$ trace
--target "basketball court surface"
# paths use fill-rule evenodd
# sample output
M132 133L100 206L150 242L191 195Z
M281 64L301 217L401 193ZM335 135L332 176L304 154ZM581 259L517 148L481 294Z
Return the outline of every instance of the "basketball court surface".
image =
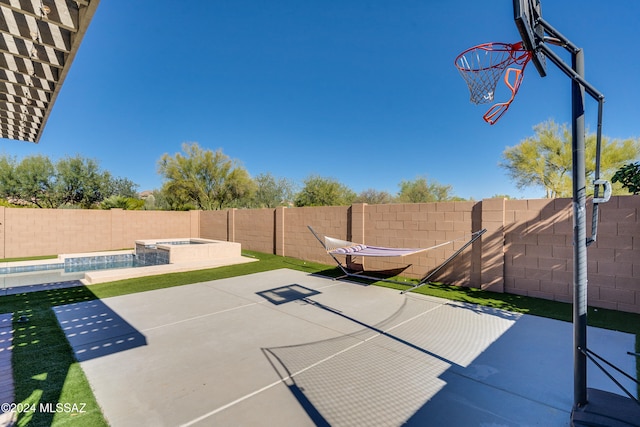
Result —
M572 327L570 323L412 294L401 295L397 290L339 281L286 269L57 307L56 314L84 370L107 420L113 426L203 426L242 425L349 426L446 425L455 426L569 426L573 400ZM626 352L634 350L635 338L632 334L589 328L590 348L628 373L635 373L635 359ZM619 393L612 382L590 365L588 386ZM635 386L629 381L622 383L633 391Z

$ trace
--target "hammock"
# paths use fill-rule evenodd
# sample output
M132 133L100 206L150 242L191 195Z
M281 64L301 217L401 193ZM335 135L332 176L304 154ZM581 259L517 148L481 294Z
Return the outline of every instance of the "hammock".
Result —
M419 253L452 243L453 241L443 243L427 248L392 248L375 246L371 246L360 244L325 236L324 239L324 245L328 253L340 255L379 257L401 257Z
M344 275L336 278L336 280L348 277L355 277L378 281L385 281L394 283L407 284L395 280L363 275L364 271L352 272L337 259L335 255L371 257L402 257L419 253L447 245L461 239L455 239L426 248L392 248L375 246L371 246L325 236L323 241L310 225L307 227L337 264L339 268L343 271ZM410 291L426 284L439 271L447 264L455 258L483 234L487 231L483 229L472 234L470 239L464 245L437 267L420 280L418 284L401 292L404 293Z

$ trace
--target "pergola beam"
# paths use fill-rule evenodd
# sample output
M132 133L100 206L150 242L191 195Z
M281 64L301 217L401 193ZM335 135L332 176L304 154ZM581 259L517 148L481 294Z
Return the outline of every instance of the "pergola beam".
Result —
M25 141L38 142L59 92L91 20L99 4L99 0L0 0L0 137Z

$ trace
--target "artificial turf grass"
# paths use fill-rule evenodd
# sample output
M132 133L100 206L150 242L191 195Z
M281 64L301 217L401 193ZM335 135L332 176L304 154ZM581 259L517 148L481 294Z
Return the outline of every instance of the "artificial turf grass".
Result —
M14 312L13 370L16 389L16 403L60 402L65 403L87 403L83 414L67 413L50 414L44 413L28 413L19 415L18 426L46 426L50 425L79 426L104 426L108 425L102 414L80 365L76 362L71 348L58 323L52 308L60 305L238 276L283 268L288 268L329 277L336 277L342 274L339 269L320 264L275 255L244 251L245 255L256 257L260 261L250 263L212 269L145 277L80 287L44 291L0 297L0 313ZM569 304L516 295L495 293L472 288L465 288L440 284L427 284L415 290L417 293L517 312L542 316L567 321L571 321L572 309ZM589 325L636 334L636 351L640 351L640 315L609 310L589 308ZM407 280L407 286L378 281L374 284L401 290L413 285L415 281ZM30 320L26 323L18 323L17 319L24 314Z
M52 308L58 305L95 299L89 290L83 287L78 287L49 291L45 291L0 297L0 312L13 312L14 326L12 358L16 403L29 409L18 414L17 426L44 426L59 425L108 426L92 392L89 384L79 364L75 359L73 353L63 332L60 328ZM56 403L67 404L77 404L77 411L55 411ZM25 323L17 321L23 316L28 319Z

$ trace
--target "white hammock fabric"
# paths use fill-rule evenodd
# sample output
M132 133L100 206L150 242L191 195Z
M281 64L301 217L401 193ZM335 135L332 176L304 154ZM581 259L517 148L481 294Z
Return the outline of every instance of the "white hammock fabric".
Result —
M328 253L338 255L362 256L375 257L402 257L426 251L452 243L454 240L446 242L427 248L393 248L365 245L325 236L325 247Z
M365 271L354 272L350 271L348 267L342 264L335 255L385 257L401 257L414 254L447 245L463 238L451 240L428 248L391 248L365 245L339 239L324 236L324 242L311 226L306 226L337 264L344 274L336 279L343 279L347 277L354 277L377 281L384 281L406 285L406 282L397 281L390 278L383 278L365 275ZM404 293L411 291L426 284L443 268L483 235L488 230L482 229L471 234L471 238L443 262L424 277L414 286L401 292Z

